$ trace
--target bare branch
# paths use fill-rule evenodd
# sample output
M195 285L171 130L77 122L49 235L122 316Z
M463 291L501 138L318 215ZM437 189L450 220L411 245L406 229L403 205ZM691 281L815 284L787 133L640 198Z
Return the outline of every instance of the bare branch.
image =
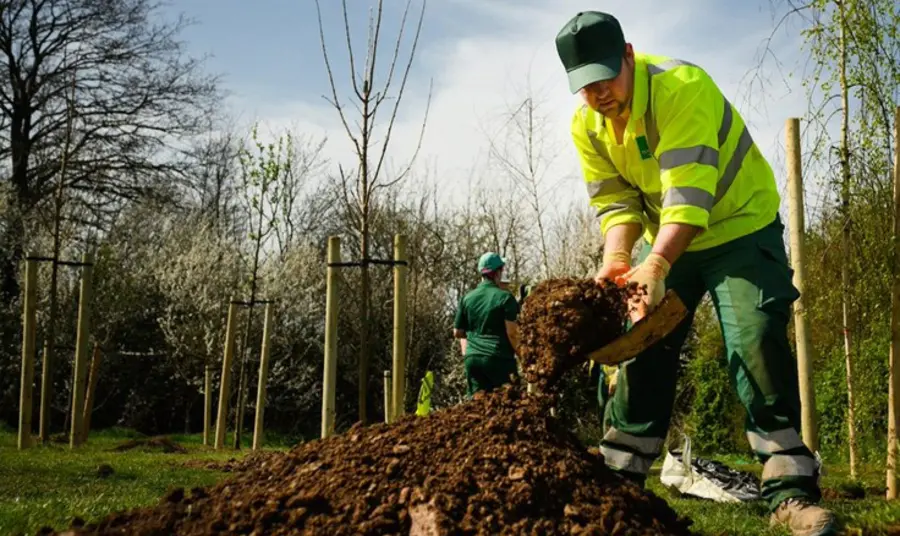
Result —
M360 144L347 122L346 118L337 93L337 88L327 51L325 42L324 27L321 15L319 0L315 0L322 52L330 87L332 94L332 100L326 99L337 111L345 131L358 152L360 151ZM346 0L344 0L344 10L346 16ZM347 30L349 40L349 26ZM351 53L351 63L352 61L352 51ZM354 90L356 88L354 80Z
M424 14L427 1L423 0L421 9L418 20L415 34L401 83L387 127L382 149L379 156L373 176L372 182L377 183L387 151L392 131L395 124L398 111L402 99L417 47L424 18ZM429 94L428 101L430 106L431 90L429 90ZM425 122L423 121L423 135ZM415 153L418 154L418 145ZM420 135L419 147L421 143L421 137ZM426 118L428 112L426 108Z

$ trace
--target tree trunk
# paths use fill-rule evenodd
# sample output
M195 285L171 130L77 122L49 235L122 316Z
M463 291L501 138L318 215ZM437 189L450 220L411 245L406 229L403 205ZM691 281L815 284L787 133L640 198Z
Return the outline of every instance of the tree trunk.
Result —
M858 475L853 378L853 362L851 350L850 310L851 286L848 261L851 257L851 241L850 183L851 175L848 133L849 129L849 92L846 73L847 67L846 16L844 3L842 0L839 4L840 12L840 77L842 108L840 151L840 159L842 175L841 188L842 239L842 262L841 269L842 291L842 313L847 389L848 410L847 417L850 469L851 478L856 479Z
M361 255L362 259L361 274L361 291L362 295L361 310L361 325L359 367L359 389L358 393L359 421L363 424L367 424L367 404L370 350L370 287L368 259L369 245L369 233L368 210L364 209L361 240Z
M185 410L184 421L184 434L187 435L191 434L191 412L193 404L193 401L191 401L186 404Z
M212 409L213 405L212 388L212 364L207 362L205 366L204 375L204 418L203 441L203 446L208 446L210 443L210 434L212 423Z
M895 109L894 132L894 164L892 168L893 182L893 201L894 209L893 222L891 312L891 339L889 356L888 443L886 482L886 499L896 500L900 491L900 479L898 479L898 458L900 447L900 105Z
M233 448L241 449L241 438L248 386L247 359L247 353L251 339L252 319L253 311L257 297L258 283L259 261L263 232L264 212L262 198L268 187L264 182L260 197L258 225L256 230L254 258L251 276L251 289L248 307L240 362L239 385L237 396L237 409L235 413L235 430Z
M24 218L33 203L32 194L28 179L30 163L31 139L30 102L17 99L13 104L10 122L10 137L11 173L10 180L13 187L14 199L14 207L11 220L8 224L6 247L9 253L4 259L2 289L4 303L10 303L19 298L20 290L18 279L18 265L23 256L23 250L25 233Z
M536 222L539 234L540 252L542 267L542 274L544 278L550 278L549 248L547 244L543 218L543 212L541 201L540 182L537 173L537 168L540 163L535 155L534 140L535 133L534 118L535 107L533 99L529 97L527 106L528 114L528 126L527 134L529 174L531 185Z

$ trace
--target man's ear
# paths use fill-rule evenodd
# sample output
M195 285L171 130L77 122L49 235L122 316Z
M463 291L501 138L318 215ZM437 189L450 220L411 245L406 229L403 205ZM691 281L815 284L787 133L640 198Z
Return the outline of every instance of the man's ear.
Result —
M634 64L634 52L633 47L631 43L625 43L625 58L631 66Z

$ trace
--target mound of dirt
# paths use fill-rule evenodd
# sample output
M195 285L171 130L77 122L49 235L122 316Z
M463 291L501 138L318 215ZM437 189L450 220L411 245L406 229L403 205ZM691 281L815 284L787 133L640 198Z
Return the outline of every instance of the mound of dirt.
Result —
M628 302L640 293L635 285L620 287L607 280L601 285L590 279L561 278L543 281L534 288L523 303L518 320L521 337L520 358L525 378L544 392L552 392L560 377L569 369L586 361L588 353L605 345L624 333L626 319L629 312Z
M230 479L209 488L174 489L157 506L113 514L92 525L74 522L65 535L144 535L173 534L191 536L227 534L418 535L540 534L545 535L690 535L690 520L681 518L661 499L609 470L598 452L588 449L549 411L554 401L553 386L568 369L584 360L587 353L621 335L628 310L626 300L637 291L588 280L562 279L541 282L526 300L520 317L526 378L540 387L539 394L526 395L520 382L489 393L480 393L465 403L421 417L407 415L391 425L355 426L344 434L299 445L288 453L236 460L215 467L233 471Z
M233 478L212 487L173 491L156 506L112 515L98 523L74 528L64 534L129 535L174 534L191 536L225 534L315 534L330 535L433 534L437 535L490 534L545 534L688 535L690 521L681 518L661 499L610 472L599 455L590 453L549 413L550 395L525 395L521 385L510 385L489 394L480 394L470 401L425 417L407 416L392 424L353 428L344 434L299 445L285 455L269 458L265 465L234 474Z

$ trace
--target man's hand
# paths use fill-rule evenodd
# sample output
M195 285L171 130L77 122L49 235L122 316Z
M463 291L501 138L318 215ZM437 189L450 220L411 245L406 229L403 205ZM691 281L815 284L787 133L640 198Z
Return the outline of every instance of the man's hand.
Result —
M605 279L609 279L615 281L618 277L622 276L631 270L630 260L632 255L626 251L611 251L605 250L602 265L595 277L595 281L599 284Z
M635 303L639 311L643 309L642 316L657 306L665 294L665 279L671 268L670 263L661 255L651 252L644 261L626 274L621 277L616 281L625 284L636 283L642 293L638 298L642 303Z
M603 279L609 279L615 281L617 277L626 274L631 268L631 252L635 243L642 231L641 223L626 223L613 226L606 232L602 266L595 276L595 280L599 285Z

